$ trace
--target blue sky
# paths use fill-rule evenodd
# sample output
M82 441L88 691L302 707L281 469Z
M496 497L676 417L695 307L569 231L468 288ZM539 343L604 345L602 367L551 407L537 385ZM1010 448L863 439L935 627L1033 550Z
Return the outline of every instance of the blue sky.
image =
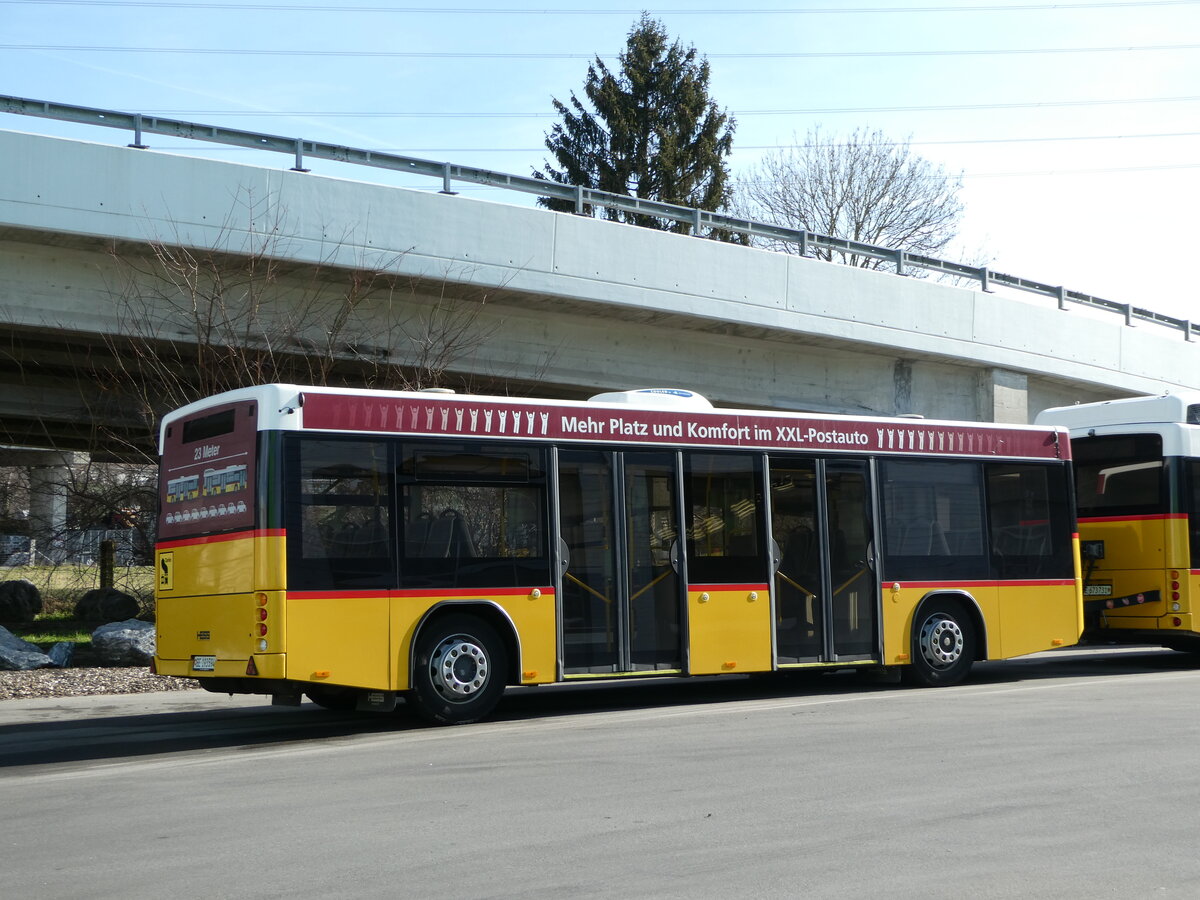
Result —
M1036 0L744 0L659 0L645 7L676 37L710 59L712 97L737 118L732 171L740 175L770 148L797 141L815 124L836 135L858 127L878 129L963 178L966 215L957 253L1001 271L1180 316L1200 317L1193 267L1200 237L1200 0L1041 3ZM554 122L550 99L581 91L589 59L597 53L612 62L641 11L636 5L570 0L551 9L518 0L470 0L437 6L391 0L231 2L0 0L0 94L143 113L328 141L528 175L545 160L544 135ZM125 144L127 135L2 114L0 128ZM161 149L269 166L290 166L284 157L154 137L148 142ZM319 164L313 170L354 179L385 179L375 171ZM500 202L528 202L519 195L469 187L463 193ZM441 185L405 176L395 183L432 191Z

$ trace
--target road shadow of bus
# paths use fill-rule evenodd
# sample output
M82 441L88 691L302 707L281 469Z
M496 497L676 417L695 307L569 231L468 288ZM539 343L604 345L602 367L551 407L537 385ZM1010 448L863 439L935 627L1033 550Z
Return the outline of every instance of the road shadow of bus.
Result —
M872 669L817 669L813 668L754 675L648 679L644 681L601 681L509 689L491 720L509 721L566 715L759 700L790 697L817 697L878 692L917 690ZM1184 671L1200 668L1200 656L1156 647L1079 647L1050 651L1018 659L977 663L964 685L1004 684L1056 678L1101 678L1169 671Z
M423 731L429 728L400 705L395 714L332 712L307 703L299 707L246 706L110 716L64 717L0 727L0 767L12 768L99 763L113 760L239 749L250 753L316 742L326 747L371 735ZM516 723L566 717L585 717L621 711L682 708L796 697L817 697L910 690L869 672L849 670L801 670L770 674L689 678L671 677L640 681L601 681L509 689L487 722ZM999 685L1050 679L1105 679L1132 675L1193 670L1200 666L1200 656L1157 648L1089 647L1064 649L1013 660L977 664L966 685ZM447 728L448 738L459 729Z
M97 764L118 760L173 756L236 749L249 753L314 743L325 746L377 734L390 734L434 728L409 713L402 700L393 714L331 711L308 702L297 707L254 704L220 707L223 697L188 692L192 696L184 701L177 692L170 695L172 702L196 703L192 709L104 714L105 696L96 696L96 706L81 716L73 712L79 708L43 706L26 721L0 726L0 769ZM509 723L625 710L680 707L737 702L806 693L834 693L871 688L858 681L824 674L788 674L784 675L687 678L670 677L638 682L608 681L511 688L486 722ZM446 728L447 738L460 729L468 726Z
M973 668L969 681L976 684L1001 683L1057 678L1100 678L1175 671L1186 671L1200 669L1200 654L1173 650L1158 646L1102 644L1081 644L1008 660L979 663Z
M332 713L308 703L300 707L246 706L224 709L211 706L197 710L59 719L0 726L0 768L96 763L114 760L235 749L251 752L309 741L335 741L396 730L396 717Z

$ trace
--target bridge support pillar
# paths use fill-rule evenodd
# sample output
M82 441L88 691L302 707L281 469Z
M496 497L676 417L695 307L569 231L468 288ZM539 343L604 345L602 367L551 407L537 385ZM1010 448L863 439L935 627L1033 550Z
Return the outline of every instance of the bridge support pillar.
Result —
M31 536L36 542L37 549L43 554L53 556L55 547L64 537L67 521L68 486L70 474L68 466L47 466L39 465L28 468L30 490L29 497L30 506L29 519Z
M72 469L87 463L88 456L84 453L5 448L0 450L0 466L24 468L27 473L29 494L28 498L29 510L28 514L29 534L38 553L47 558L53 558L61 545L66 530Z
M1009 424L1029 424L1028 375L997 368L988 368L979 371L977 393L978 415L979 421Z

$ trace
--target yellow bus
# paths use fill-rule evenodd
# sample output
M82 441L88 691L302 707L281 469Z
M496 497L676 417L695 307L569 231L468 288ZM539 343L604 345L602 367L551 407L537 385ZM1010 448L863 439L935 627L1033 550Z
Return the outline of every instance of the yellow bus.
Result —
M976 660L1005 658L1073 644L1083 625L1067 434L1051 428L718 409L691 391L658 389L601 394L585 402L269 385L229 392L166 416L159 436L164 496L179 478L222 467L245 468L245 503L204 497L162 504L157 545L157 673L198 679L209 691L271 694L277 703L299 703L302 695L327 708L393 709L399 699L430 722L462 724L489 714L508 685L846 667L881 669L929 686L959 683Z
M1083 558L1086 638L1119 643L1153 643L1181 650L1200 651L1200 623L1193 608L1200 575L1200 393L1180 393L1077 405L1043 411L1036 421L1069 428L1074 458L1078 518Z

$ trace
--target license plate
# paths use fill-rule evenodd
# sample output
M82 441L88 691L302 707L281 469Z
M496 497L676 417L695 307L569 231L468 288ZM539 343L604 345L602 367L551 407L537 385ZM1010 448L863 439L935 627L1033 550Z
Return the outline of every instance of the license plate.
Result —
M1112 595L1113 589L1112 584L1095 584L1084 586L1084 596L1099 596L1104 597Z
M204 655L206 656L193 656L192 661L192 671L215 671L216 656Z

